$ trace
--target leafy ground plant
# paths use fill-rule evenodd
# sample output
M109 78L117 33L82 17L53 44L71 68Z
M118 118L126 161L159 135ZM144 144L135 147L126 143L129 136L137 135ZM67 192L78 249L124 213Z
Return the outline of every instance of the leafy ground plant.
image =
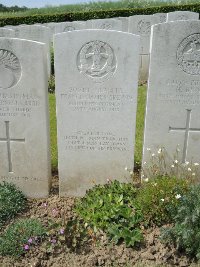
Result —
M0 227L1 229L2 225L13 218L19 213L26 209L27 205L27 200L26 198L21 191L17 189L15 185L8 183L4 182L3 184L0 184Z
M141 231L139 226L142 219L142 215L140 211L136 206L134 200L136 193L136 188L131 184L127 184L116 181L112 181L105 185L97 185L92 189L87 192L86 196L77 202L75 208L76 213L96 232L99 229L103 231L107 234L110 239L116 243L123 241L126 243L126 246L133 246L138 243L143 239Z
M186 195L180 199L180 204L178 208L177 213L174 217L175 224L172 228L168 228L164 229L162 233L161 238L164 242L171 242L176 244L178 249L184 250L187 254L191 256L195 256L199 261L200 257L200 185L193 185L189 191L187 195Z
M45 235L45 230L41 223L38 220L34 219L23 219L25 220L20 220L15 223L11 224L5 232L0 238L0 254L4 256L8 255L10 256L19 257L31 248L31 246L35 245L39 243L42 236Z
M180 203L180 199L185 195L189 188L190 182L189 180L166 176L159 176L155 178L143 183L142 188L138 189L138 193L136 197L136 201L141 210L144 217L144 223L146 226L154 224L161 226L162 224L171 222L173 218L174 214L176 214L177 208Z

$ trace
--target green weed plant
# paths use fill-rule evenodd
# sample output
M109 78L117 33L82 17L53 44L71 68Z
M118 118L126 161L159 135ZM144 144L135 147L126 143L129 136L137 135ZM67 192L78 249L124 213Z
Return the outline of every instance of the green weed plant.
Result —
M136 193L136 189L133 184L129 184L121 183L117 181L112 181L105 185L96 185L93 189L89 190L85 196L76 203L75 208L76 213L96 232L100 229L100 230L104 231L113 242L118 243L121 241L124 241L127 247L133 246L142 241L143 237L140 228L140 223L142 220L142 215L140 211L136 206L134 200Z
M27 208L27 200L23 193L19 190L17 189L15 185L9 183L3 182L5 183L0 184L0 230L5 223L14 218L17 214L22 212L23 211Z
M0 238L0 255L5 256L9 256L18 257L24 254L33 244L37 244L43 235L45 235L45 230L41 223L38 220L34 219L24 219L16 222L10 225L5 232Z
M139 206L144 217L144 221L143 222L145 226L154 225L160 226L166 223L172 222L174 214L176 214L178 206L180 203L180 199L186 194L189 189L190 181L186 179L182 179L174 177L164 176L159 176L155 178L143 183L140 189L138 189L138 193L135 200L138 206Z
M175 223L173 227L164 229L162 233L161 238L163 242L175 244L179 250L183 250L190 256L195 257L200 261L200 185L193 185L187 194L180 198L180 205L178 206L177 213L173 219Z

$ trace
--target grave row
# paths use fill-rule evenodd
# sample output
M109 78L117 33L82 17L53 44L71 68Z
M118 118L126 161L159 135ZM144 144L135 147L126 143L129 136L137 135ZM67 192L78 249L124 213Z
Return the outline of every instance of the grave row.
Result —
M131 181L125 167L133 171L135 130L140 43L140 37L134 34L115 31L97 30L88 30L74 31L55 35L54 45L55 55L56 101L58 144L58 165L60 185L60 196L82 196L94 183L99 184L107 183L107 179L116 179L122 182ZM50 158L48 91L48 69L46 44L17 38L0 37L0 180L15 183L28 197L48 197L51 177ZM155 151L164 146L171 156L179 143L182 163L189 161L200 162L199 146L200 142L200 85L200 21L189 20L164 23L152 26L150 58L150 66L144 140L143 163L150 160L147 148Z
M48 64L48 70L49 76L51 71L50 64L50 49L54 34L76 30L91 29L98 29L113 30L127 32L135 34L140 36L141 40L140 45L140 57L139 80L141 82L145 82L148 78L149 60L150 38L151 26L160 23L179 20L187 20L191 19L198 20L199 18L199 14L194 12L182 11L175 11L177 12L163 13L157 13L153 15L138 15L127 17L122 17L106 19L96 19L85 21L64 22L58 23L50 22L52 23L41 24L29 26L28 25L12 26L6 26L6 27L14 30L13 37L18 38L23 38L46 43L47 47L47 54L49 59ZM3 33L0 28L0 36L5 36L12 35L12 31Z

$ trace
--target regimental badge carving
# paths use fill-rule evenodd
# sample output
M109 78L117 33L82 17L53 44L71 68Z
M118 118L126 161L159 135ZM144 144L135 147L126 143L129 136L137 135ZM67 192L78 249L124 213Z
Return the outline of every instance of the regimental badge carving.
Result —
M99 25L101 26L99 27L100 29L111 30L113 28L111 24L109 22L105 22Z
M64 28L64 32L74 31L75 29L75 27L71 26L67 26Z
M200 75L200 34L193 34L184 39L180 44L177 51L177 60L178 64L183 71L189 74L194 75Z
M2 49L0 49L0 89L7 89L12 87L17 84L21 76L21 68L20 63L18 59L12 52Z
M77 63L79 71L84 74L95 82L103 82L103 81L108 79L112 76L116 69L117 64L116 59L116 57L113 50L110 46L110 45L106 43L101 41L96 40L85 44L81 49L78 54Z
M150 34L151 30L151 22L143 20L142 20L138 23L137 28L138 33L143 34Z

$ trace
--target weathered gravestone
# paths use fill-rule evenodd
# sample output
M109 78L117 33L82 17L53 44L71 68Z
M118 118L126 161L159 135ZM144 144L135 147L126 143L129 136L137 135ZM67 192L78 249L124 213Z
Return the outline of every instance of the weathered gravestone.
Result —
M200 21L179 21L155 25L153 29L151 48L150 71L147 102L143 157L143 162L149 162L150 158L147 148L150 148L153 154L163 147L164 147L172 159L178 144L180 149L180 159L182 163L200 161L200 79Z
M127 17L117 17L114 19L120 20L122 23L122 31L124 32L128 32L128 28L129 18Z
M40 43L25 40L15 39L0 38L0 182L4 181L14 183L29 197L47 197L49 190L50 169L49 130L47 90L47 73L45 45Z
M96 19L87 21L87 25L86 23L88 29L91 28L89 29L94 29L111 30L122 31L122 21L121 21L118 19L113 19L109 18L111 19Z
M79 22L73 21L75 22L65 22L57 23L55 27L55 34L59 33L72 31L76 30L80 30L85 29L86 26L84 20L83 22Z
M15 31L11 29L4 28L0 28L0 37L5 37L12 38L13 37L14 39L15 35Z
M140 35L140 41L141 39L140 46L140 61L139 80L142 81L147 81L148 77L149 65L149 58L150 42L151 26L155 24L159 23L159 21L158 17L151 15L136 15L134 16L130 16L129 19L129 32L135 34Z
M45 26L35 25L28 25L24 26L20 26L13 28L15 31L15 36L16 38L25 39L31 40L44 43L46 46L47 61L48 71L49 76L50 76L51 70L51 58L50 54L51 40L50 30L49 28Z
M133 168L135 125L139 55L139 37L135 35L115 31L95 30L84 30L55 35L55 66L56 88L57 115L58 131L58 160L60 184L60 196L81 196L85 194L86 190L92 187L94 183L99 184L106 183L108 179L116 179L125 182L130 181L129 175L125 169L126 165L129 169Z
M184 20L198 20L199 18L199 13L187 11L174 11L176 12L171 12L167 13L167 22L171 21Z
M57 23L53 22L49 22L51 23L46 23L39 25L41 26L45 26L49 28L50 30L50 39L52 43L53 41L53 37L55 33L55 30ZM35 23L34 25L36 25Z
M156 13L152 15L158 18L158 23L165 23L167 19L167 13Z

